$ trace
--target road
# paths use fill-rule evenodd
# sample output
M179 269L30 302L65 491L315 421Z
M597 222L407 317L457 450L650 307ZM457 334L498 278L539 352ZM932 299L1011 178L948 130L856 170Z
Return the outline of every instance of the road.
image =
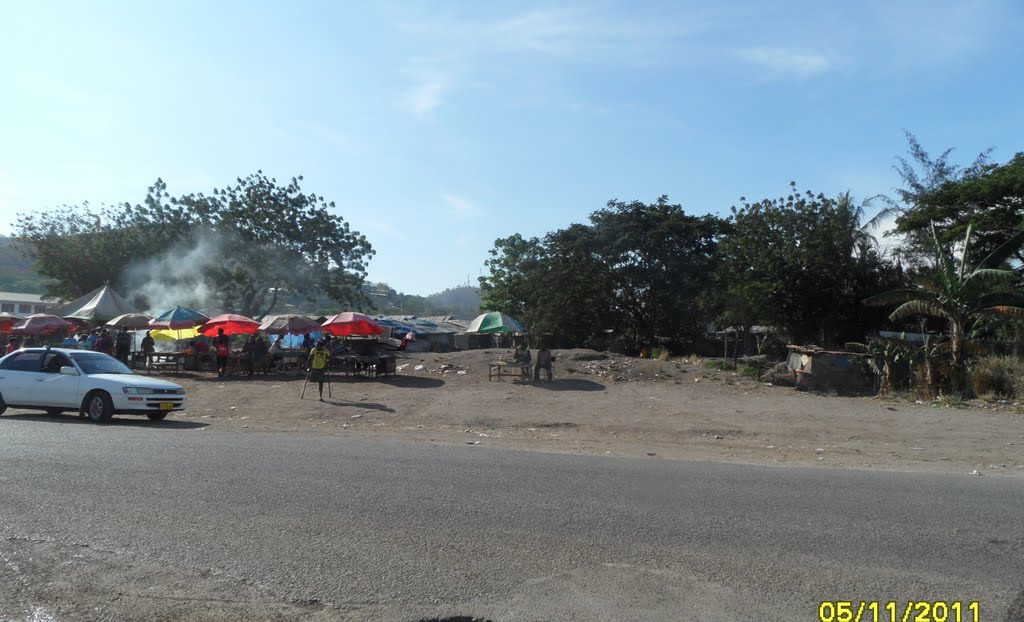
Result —
M0 425L0 620L416 620L470 615L496 621L561 620L611 621L640 620L817 620L821 600L900 601L901 614L907 600L978 601L984 621L1024 621L1024 480L1013 478L745 466L716 463L547 454L462 446L358 441L279 434L227 433L193 423L120 420L107 427L81 423L75 417L2 416Z

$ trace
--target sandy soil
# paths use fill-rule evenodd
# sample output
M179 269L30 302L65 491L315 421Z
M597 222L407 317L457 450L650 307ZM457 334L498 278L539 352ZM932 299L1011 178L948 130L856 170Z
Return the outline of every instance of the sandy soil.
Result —
M556 351L555 381L535 383L509 379L488 381L487 363L510 353L499 349L440 354L399 354L399 374L377 379L334 375L327 401L318 402L315 385L307 387L302 400L303 376L276 375L219 379L213 374L169 375L188 389L190 402L187 411L167 418L198 432L213 429L401 439L412 441L493 446L542 451L645 456L673 459L703 459L748 463L1024 475L1024 408L1012 403L988 404L979 401L960 408L908 401L835 397L810 394L679 361L642 360L611 355L605 356L588 350Z

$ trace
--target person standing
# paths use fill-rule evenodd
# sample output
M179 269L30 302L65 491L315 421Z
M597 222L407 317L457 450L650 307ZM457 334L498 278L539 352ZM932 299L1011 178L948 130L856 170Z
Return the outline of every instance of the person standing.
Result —
M8 342L5 348L5 354L9 354L19 349L19 345L18 338L14 336L10 336Z
M127 365L131 349L133 339L127 330L122 329L117 334L114 340L114 346L115 358Z
M155 351L155 340L152 336L151 331L147 331L141 342L140 346L143 354L143 358L146 366L148 368L150 364L152 355Z
M230 337L224 333L224 328L217 328L217 335L215 339L216 357L218 373L218 377L224 377L226 373L230 351Z
M552 363L554 358L547 345L542 343L537 355L537 361L534 370L534 380L535 382L539 381L541 368L545 369L547 373L547 378L550 383L553 379Z
M98 338L95 343L94 349L105 354L113 356L114 343L110 336L108 331L102 330Z
M327 350L325 341L321 340L310 352L308 359L309 379L318 382L319 397L319 401L324 401L322 396L324 380L328 363L330 358L330 352Z
M75 336L74 329L71 329L65 337L62 343L62 347L70 349L78 349L78 341Z

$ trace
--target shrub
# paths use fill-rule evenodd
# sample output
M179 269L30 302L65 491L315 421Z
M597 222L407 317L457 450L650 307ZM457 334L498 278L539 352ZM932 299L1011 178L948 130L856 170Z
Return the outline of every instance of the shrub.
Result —
M982 359L975 364L971 373L971 385L976 395L986 395L990 394L1004 398L1013 398L1024 397L1024 361L1010 356L993 356Z

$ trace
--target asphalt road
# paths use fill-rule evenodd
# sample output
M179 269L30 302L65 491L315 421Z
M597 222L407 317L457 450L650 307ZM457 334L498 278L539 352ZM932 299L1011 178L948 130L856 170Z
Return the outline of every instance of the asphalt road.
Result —
M496 621L557 620L615 621L634 620L818 620L820 601L878 601L886 621L885 601L896 600L899 620L908 601L964 601L962 620L969 620L968 601L978 601L984 622L1024 622L1024 479L1014 478L742 466L713 463L562 455L490 449L485 446L441 446L219 431L186 423L124 420L108 426L81 425L75 417L26 417L0 416L0 620L399 620L475 616Z

